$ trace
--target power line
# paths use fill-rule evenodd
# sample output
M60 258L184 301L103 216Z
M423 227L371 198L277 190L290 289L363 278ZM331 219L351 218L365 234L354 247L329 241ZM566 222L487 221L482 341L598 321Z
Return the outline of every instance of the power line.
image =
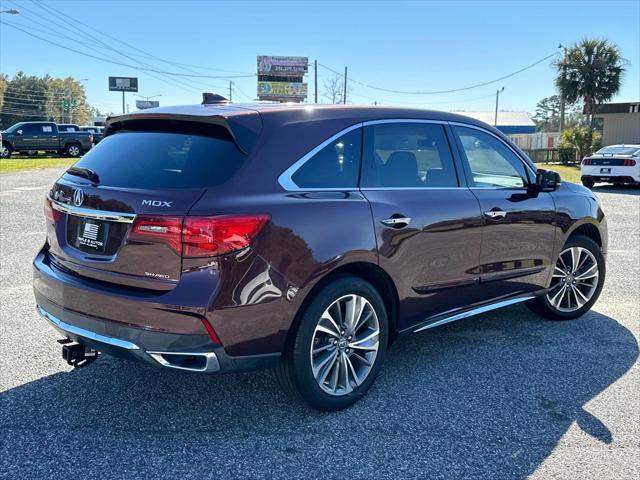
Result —
M352 82L367 88L375 90L398 94L417 95L427 95L451 93L473 89L499 82L523 72L555 56L559 55L559 51L546 56L529 65L526 66L516 71L498 78L488 81L464 87L454 89L435 91L404 91L374 86L349 77L346 78ZM325 65L319 63L320 66L334 73L334 74L342 76L343 74Z
M165 71L153 68L149 68L137 66L121 62L110 60L63 45L32 33L11 23L0 20L0 24L5 25L20 31L30 36L63 49L104 62L123 66L134 69L156 73L180 77L197 78L223 79L234 78L240 78L255 77L255 74L249 75L220 76L202 75L188 74L177 72L173 72Z

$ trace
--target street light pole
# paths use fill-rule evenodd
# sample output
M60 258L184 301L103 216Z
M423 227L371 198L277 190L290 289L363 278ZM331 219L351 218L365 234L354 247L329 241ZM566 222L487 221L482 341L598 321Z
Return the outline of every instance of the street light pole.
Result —
M495 108L494 123L494 127L498 126L497 125L498 115L499 95L500 93L504 91L504 87L502 87L502 88L496 91L496 99Z

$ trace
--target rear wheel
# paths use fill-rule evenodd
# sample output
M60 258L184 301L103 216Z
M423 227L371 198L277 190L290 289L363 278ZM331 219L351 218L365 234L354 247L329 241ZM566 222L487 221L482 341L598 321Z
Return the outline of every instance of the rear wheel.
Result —
M592 188L594 185L594 181L590 179L582 179L582 185L588 188Z
M72 143L67 146L65 150L65 154L68 156L72 157L76 157L80 156L81 152L81 148L78 144Z
M388 318L384 303L376 289L369 283L357 277L348 276L337 279L317 293L302 315L294 338L290 343L277 370L277 377L285 391L301 398L311 406L320 410L333 411L347 407L361 398L371 386L380 369L386 350L388 338Z
M533 311L551 319L562 320L577 318L587 312L599 297L605 278L605 266L604 257L599 246L590 238L581 235L577 235L569 238L557 260L549 289L546 295L537 298L527 303Z

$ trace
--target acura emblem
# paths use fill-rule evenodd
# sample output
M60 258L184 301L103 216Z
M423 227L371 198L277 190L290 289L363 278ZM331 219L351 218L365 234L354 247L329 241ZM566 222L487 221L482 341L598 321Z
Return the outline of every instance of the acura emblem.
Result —
M83 202L83 196L84 198L83 191L80 189L75 189L73 195L73 202L75 206L81 206Z

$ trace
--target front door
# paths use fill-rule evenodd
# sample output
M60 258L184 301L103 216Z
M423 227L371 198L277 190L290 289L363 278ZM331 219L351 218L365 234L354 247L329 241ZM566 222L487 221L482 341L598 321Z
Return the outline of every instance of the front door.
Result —
M397 328L403 330L439 314L474 303L478 293L481 223L479 204L472 192L461 184L444 125L433 123L413 121L409 122L383 122L364 125L364 135L361 189L370 203L376 232L380 266L392 276L399 293L401 325Z
M539 290L547 285L554 263L552 258L555 238L555 206L550 194L542 192L535 193L528 187L530 182L534 182L533 174L515 152L500 139L484 130L458 126L453 128L461 152L469 187L479 202L483 220L481 259L481 290L488 300Z

